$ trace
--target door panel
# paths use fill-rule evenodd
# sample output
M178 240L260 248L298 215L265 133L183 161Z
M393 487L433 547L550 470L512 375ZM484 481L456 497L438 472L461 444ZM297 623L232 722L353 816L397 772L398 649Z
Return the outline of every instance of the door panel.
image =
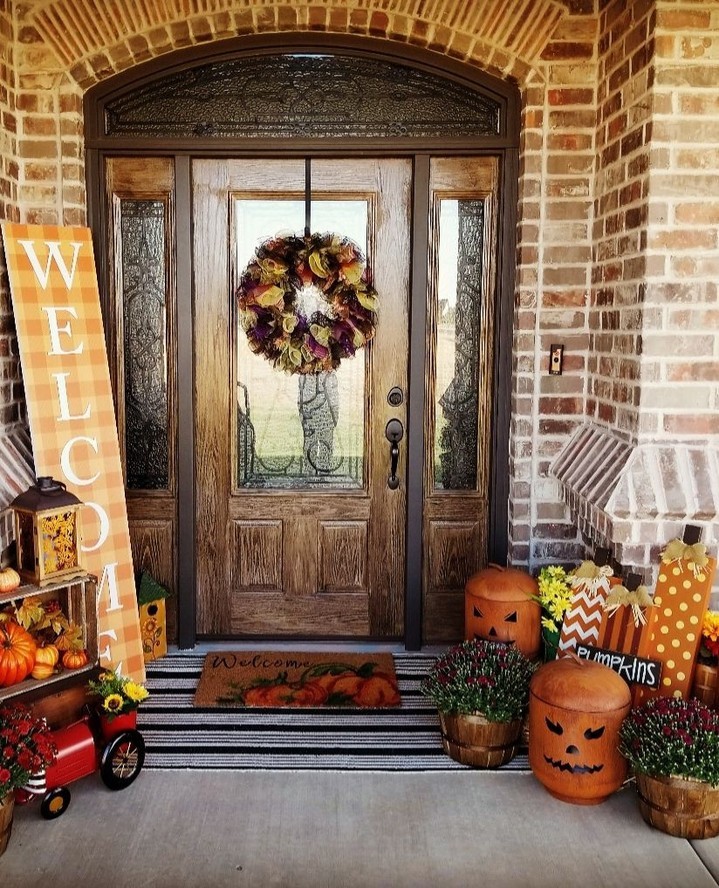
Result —
M304 192L304 163L300 160L200 160L193 162L194 275L198 628L199 634L401 637L403 631L405 547L405 462L400 458L400 488L388 488L389 449L384 426L394 416L406 425L404 404L392 408L386 397L393 385L406 391L407 372L410 162L403 160L314 161L312 168L313 217L321 218L323 203L329 229L347 233L331 224L333 199L366 205L367 255L380 301L376 336L369 346L338 368L336 393L320 392L315 380L283 375L243 347L232 294L244 260L245 225L255 242L277 233L277 228L261 229L278 215L265 205L271 200L284 201L288 219ZM334 444L327 444L327 426L315 428L317 399L334 411L336 439L355 442L344 450L345 468L334 470ZM340 425L354 384L355 419L345 428ZM290 424L296 402L304 422ZM342 372L356 377L345 384ZM294 452L286 442L294 436Z
M429 353L425 397L425 451L423 541L423 639L427 642L451 641L463 636L464 586L467 578L487 563L493 389L492 381L495 298L498 167L497 158L432 158L430 165L430 242L428 304Z

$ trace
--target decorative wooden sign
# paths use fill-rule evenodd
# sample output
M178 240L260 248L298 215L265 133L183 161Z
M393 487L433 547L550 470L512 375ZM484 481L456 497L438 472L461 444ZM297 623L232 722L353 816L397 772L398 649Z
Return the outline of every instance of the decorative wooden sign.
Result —
M660 687L662 665L660 661L645 659L631 654L596 647L589 645L578 644L575 649L575 654L581 658L601 663L617 673L629 684L640 684L652 688Z
M90 229L5 223L1 224L25 388L36 474L60 479L84 503L82 519L84 541L81 549L83 566L98 578L100 662L140 681L145 677L121 463Z
M642 634L639 652L642 656L659 658L663 664L661 686L658 690L639 688L637 705L654 695L688 697L690 693L701 636L702 619L708 603L717 561L706 555L706 546L700 542L701 528L689 524L685 529L683 539L670 541L662 553L651 613Z
M571 584L573 591L572 603L564 618L558 645L558 655L574 649L577 644L591 644L596 642L604 615L604 603L610 588L610 578L614 572L608 564L610 553L607 548L600 548L596 550L594 561L584 561L573 573Z
M604 602L604 614L597 641L597 647L632 654L638 654L641 637L653 604L647 588L641 584L641 575L630 573L623 582L613 586ZM621 575L621 569L615 569L615 573Z

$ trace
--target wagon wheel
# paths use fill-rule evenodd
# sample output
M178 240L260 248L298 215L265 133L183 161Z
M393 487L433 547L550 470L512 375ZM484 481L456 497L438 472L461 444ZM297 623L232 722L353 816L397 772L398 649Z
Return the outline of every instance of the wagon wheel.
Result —
M71 793L67 788L61 786L48 791L43 798L40 808L40 812L43 818L47 820L55 819L63 814L67 809L71 800Z
M142 736L137 730L127 730L119 734L108 743L102 754L100 769L101 778L107 787L113 790L120 790L125 788L133 782L142 768L145 757L145 744Z

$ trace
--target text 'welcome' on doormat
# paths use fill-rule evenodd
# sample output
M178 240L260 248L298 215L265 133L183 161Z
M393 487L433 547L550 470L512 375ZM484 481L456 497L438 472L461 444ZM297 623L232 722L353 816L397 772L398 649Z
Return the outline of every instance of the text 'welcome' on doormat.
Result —
M224 708L247 707L319 707L378 708L399 706L401 702L392 654L379 653L353 654L299 652L243 652L221 651L207 654L194 699L195 707Z

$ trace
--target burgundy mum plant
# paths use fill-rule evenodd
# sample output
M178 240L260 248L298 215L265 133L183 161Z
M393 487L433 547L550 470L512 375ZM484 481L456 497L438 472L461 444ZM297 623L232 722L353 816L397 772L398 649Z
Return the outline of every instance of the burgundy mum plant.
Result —
M654 777L679 777L707 782L714 786L719 785L719 714L695 699L657 697L631 712L622 724L620 750L635 771Z
M513 646L501 643L475 639L455 646L437 660L422 683L421 690L441 712L455 714L467 714L480 713L490 722L509 722L522 718L526 712L529 700L529 682L535 667L522 653Z
M24 786L32 775L47 767L54 762L57 752L53 739L45 720L34 717L28 707L18 704L0 706L0 804L14 789Z

